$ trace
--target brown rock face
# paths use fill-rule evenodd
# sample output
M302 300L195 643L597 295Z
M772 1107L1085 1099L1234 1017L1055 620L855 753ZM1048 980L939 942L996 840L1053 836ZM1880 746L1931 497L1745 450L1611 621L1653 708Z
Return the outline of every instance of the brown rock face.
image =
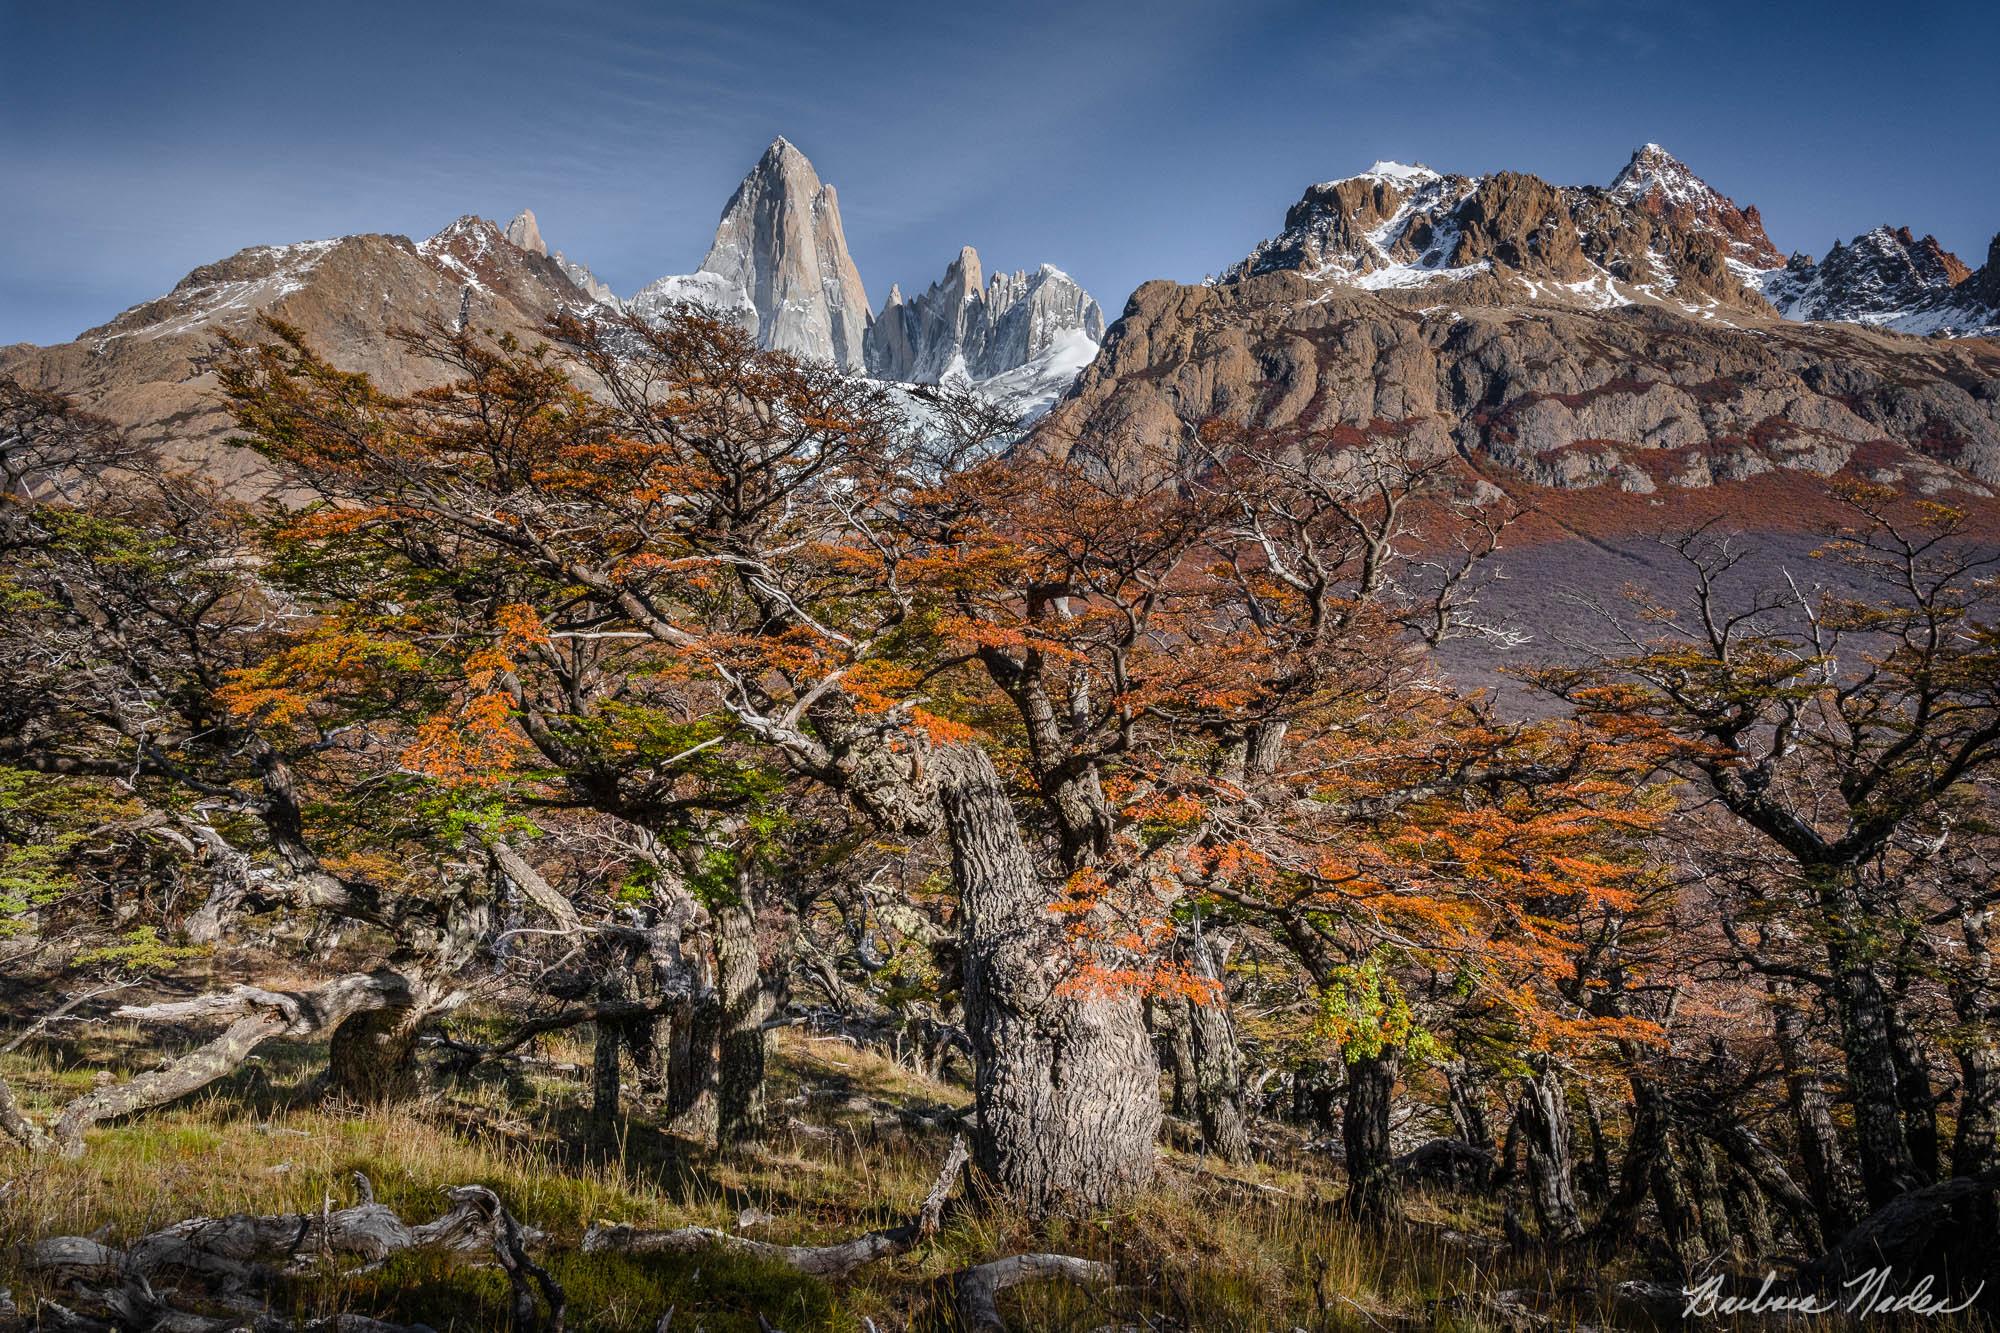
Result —
M241 492L258 492L270 482L260 457L225 443L230 426L216 398L213 377L200 364L219 332L246 333L265 313L301 328L315 347L345 369L367 372L392 391L409 390L434 379L431 368L412 362L387 330L431 317L502 331L526 333L558 309L580 305L584 299L552 261L509 242L492 223L468 216L420 244L399 236L365 235L279 247L255 247L193 271L165 296L136 306L69 343L49 347L17 346L0 351L0 370L33 384L74 394L93 409L127 426L171 460L186 464Z
M1608 194L1666 223L1669 231L1703 230L1723 238L1729 254L1755 268L1773 268L1786 262L1764 230L1758 210L1753 206L1739 209L1733 201L1719 194L1656 143L1641 147L1613 181Z
M1566 200L1556 188L1531 175L1502 172L1485 179L1454 213L1460 236L1451 261L1457 267L1485 260L1527 273L1563 281L1578 281L1589 275L1581 242Z
M1638 301L1730 316L1768 317L1771 308L1744 283L1746 275L1783 264L1752 208L1743 211L1654 145L1639 151L1609 188L1555 186L1532 175L1504 171L1478 178L1442 175L1428 169L1381 162L1359 176L1314 186L1287 214L1285 229L1224 276L1226 282L1285 269L1371 291L1475 282L1473 299L1546 303L1593 309Z
M1178 458L1195 424L1212 417L1280 431L1314 431L1350 443L1391 434L1425 457L1460 455L1505 487L1592 488L1669 494L1786 469L1826 475L1845 469L1926 492L2000 485L2000 349L1980 342L1952 343L1885 337L1859 329L1765 323L1745 332L1647 305L1595 311L1497 303L1445 307L1318 284L1295 273L1277 272L1203 288L1155 282L1137 292L1097 358L1030 441L1035 449L1087 459L1132 482L1142 481ZM1505 253L1550 205L1548 195L1526 186L1515 195L1521 204L1481 214L1490 253ZM1463 295L1502 290L1498 285L1467 283Z

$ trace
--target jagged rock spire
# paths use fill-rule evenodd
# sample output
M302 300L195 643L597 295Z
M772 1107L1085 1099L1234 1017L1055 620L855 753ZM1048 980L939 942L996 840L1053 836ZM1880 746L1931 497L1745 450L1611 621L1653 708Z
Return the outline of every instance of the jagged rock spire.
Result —
M728 200L701 271L721 279L723 287L739 290L755 314L758 344L852 370L862 369L870 309L861 279L846 246L835 189L821 182L811 162L788 139L776 138Z

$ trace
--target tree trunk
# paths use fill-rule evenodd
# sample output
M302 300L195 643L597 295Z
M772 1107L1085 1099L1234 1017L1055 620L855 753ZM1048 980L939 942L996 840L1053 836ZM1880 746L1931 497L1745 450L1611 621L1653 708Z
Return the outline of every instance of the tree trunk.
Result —
M1466 1059L1452 1061L1445 1069L1448 1097L1448 1112L1458 1139L1490 1155L1494 1152L1495 1146L1484 1093L1476 1073Z
M1953 1176L1977 1176L2000 1167L2000 1038L1996 1038L2000 1018L1991 1018L1965 1036L1957 1053L1962 1084L1952 1156Z
M1770 1215L1757 1182L1743 1167L1732 1163L1727 1176L1726 1203L1738 1257L1745 1262L1755 1262L1774 1254L1777 1248Z
M1688 1189L1698 1209L1702 1241L1705 1251L1712 1255L1727 1254L1731 1248L1732 1240L1727 1205L1714 1157L1706 1143L1691 1134L1682 1134L1679 1141L1679 1158L1684 1164Z
M1033 1216L1114 1204L1142 1189L1152 1178L1160 1119L1159 1074L1138 996L1075 983L1073 946L1049 909L1053 894L1036 873L1000 775L985 751L960 744L933 754L962 911L965 1021L975 1065L974 1163L1004 1197Z
M1681 1160L1676 1141L1679 1136L1670 1131L1662 1135L1660 1150L1653 1160L1651 1170L1651 1190L1666 1241L1683 1273L1690 1274L1700 1269L1708 1256L1702 1239L1696 1201L1690 1189L1686 1164Z
M1832 997L1838 1013L1865 1195L1871 1208L1878 1208L1915 1187L1917 1174L1902 1120L1898 1073L1890 1030L1890 1016L1885 991L1857 940L1864 917L1850 868L1836 867L1819 870L1821 903L1830 927L1826 953L1834 980Z
M1602 1112L1589 1087L1586 1085L1580 1090L1586 1113L1586 1124L1590 1137L1590 1167L1587 1179L1583 1180L1586 1193L1600 1204L1609 1197L1612 1187L1612 1171L1607 1137Z
M1961 1073L1961 1090L1952 1155L1953 1176L1975 1176L2000 1167L2000 1003L1996 1003L1992 949L1993 909L1966 909L1961 915L1961 932L1966 945L1967 961L1962 975L1951 986L1952 1001L1962 1029L1954 1046Z
M1348 1062L1343 1134L1349 1186L1343 1207L1348 1216L1382 1226L1401 1219L1401 1198L1389 1141L1394 1087L1400 1071L1401 1053L1389 1046L1378 1055L1361 1057Z
M1836 1238L1852 1226L1858 1215L1851 1182L1832 1117L1830 1102L1813 1061L1805 1033L1804 1016L1788 988L1772 988L1774 1038L1785 1079L1799 1155L1824 1236Z
M1890 1044L1897 1071L1897 1097L1902 1116L1902 1122L1916 1178L1921 1185L1935 1183L1938 1178L1941 1143L1928 1061L1920 1041L1898 1010L1904 998L1899 994L1888 1009Z
M1562 1082L1552 1060L1544 1054L1531 1060L1532 1075L1521 1080L1521 1098L1518 1111L1526 1153L1532 1200L1543 1237L1554 1244L1567 1244L1582 1236L1584 1229L1574 1191L1573 1136Z
M378 1009L353 1015L339 1024L329 1040L327 1086L331 1092L365 1105L379 1105L407 1099L418 1091L419 1078L415 1052L418 1034L426 1013L413 999L411 1005Z
M1195 1116L1196 1082L1187 1008L1177 997L1148 998L1145 1005L1149 1028L1153 1031L1159 1052L1164 1055L1171 1091L1170 1107L1175 1116L1189 1118Z
M1654 1165L1665 1152L1668 1127L1668 1106L1652 1077L1635 1070L1628 1075L1633 1095L1633 1114L1617 1184L1594 1228L1594 1242L1600 1250L1622 1249L1635 1232L1641 1207L1652 1188ZM1639 1059L1636 1049L1626 1042L1620 1051L1627 1061Z
M755 933L755 911L747 882L740 884L741 900L715 911L716 974L721 1008L720 1054L717 1087L718 1141L725 1144L753 1141L762 1134L766 1118L765 1087L767 1002Z
M591 1082L592 1094L590 1116L594 1132L602 1138L614 1137L616 1130L622 1081L621 1060L625 1039L621 1021L601 1018L595 1025Z
M671 1025L667 1077L667 1118L689 1132L704 1134L712 1132L715 1121L716 1051L721 1022L721 1004L716 992L705 976L693 995L678 1009Z
M1196 1076L1196 1104L1205 1149L1224 1160L1238 1163L1251 1155L1246 1120L1240 1102L1243 1078L1240 1053L1216 951L1210 940L1197 935L1193 943L1193 960L1198 975L1217 984L1214 994L1204 1002L1187 1001L1191 1057Z
M1728 1157L1734 1169L1756 1186L1760 1195L1778 1206L1787 1216L1802 1248L1812 1254L1823 1248L1826 1239L1816 1204L1790 1177L1779 1158L1747 1127L1725 1110L1704 1127L1706 1134Z

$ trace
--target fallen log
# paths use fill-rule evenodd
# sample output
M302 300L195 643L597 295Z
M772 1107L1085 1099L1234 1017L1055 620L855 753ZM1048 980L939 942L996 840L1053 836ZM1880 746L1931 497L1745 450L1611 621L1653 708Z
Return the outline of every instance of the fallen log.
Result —
M952 1189L970 1156L963 1135L955 1138L936 1179L916 1213L905 1224L873 1231L847 1241L827 1246L790 1246L758 1241L705 1227L687 1227L666 1231L646 1231L623 1225L594 1225L586 1232L580 1247L586 1253L608 1252L631 1253L694 1253L709 1249L720 1249L781 1264L802 1273L817 1276L841 1276L867 1263L904 1253L935 1232Z
M81 1156L86 1132L99 1123L162 1105L194 1092L236 1070L266 1041L280 1036L301 1037L335 1029L346 1019L364 1012L415 1005L419 989L402 973L386 969L374 972L350 974L303 992L277 992L246 985L190 1000L118 1008L113 1016L136 1021L176 1021L233 1018L221 1036L158 1069L86 1094L67 1104L56 1121L54 1138L64 1156Z
M1002 1258L956 1271L948 1277L955 1321L962 1333L1008 1333L997 1306L998 1292L1024 1282L1060 1278L1086 1287L1109 1283L1112 1273L1106 1264L1061 1254L1045 1253L1025 1253Z
M453 1207L430 1222L411 1226L375 1199L367 1177L354 1173L360 1202L345 1209L278 1215L241 1214L185 1220L145 1235L122 1249L80 1236L51 1237L21 1247L24 1265L63 1283L144 1279L172 1269L217 1279L225 1289L270 1282L284 1273L301 1271L337 1256L357 1258L372 1266L403 1250L431 1247L473 1252L499 1243L496 1228L512 1218L490 1189L462 1185L446 1193ZM540 1233L516 1225L516 1243L540 1240Z

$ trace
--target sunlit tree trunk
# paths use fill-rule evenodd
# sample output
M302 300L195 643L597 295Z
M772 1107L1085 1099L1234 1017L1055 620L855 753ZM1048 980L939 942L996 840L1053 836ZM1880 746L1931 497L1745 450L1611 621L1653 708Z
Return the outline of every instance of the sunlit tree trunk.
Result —
M1159 1074L1138 996L1063 986L1073 973L1067 944L1047 908L1052 898L1026 848L1003 781L988 754L975 747L953 745L933 755L963 915L965 1020L975 1062L974 1164L1012 1204L1035 1216L1111 1204L1131 1196L1152 1179L1160 1117Z
M718 1141L736 1144L757 1138L762 1132L766 1116L765 1089L768 1005L757 948L754 908L745 879L742 901L721 907L714 913L716 926L716 972L721 1010L717 1087Z
M1199 976L1217 983L1214 993L1203 1002L1188 1002L1191 1057L1196 1079L1196 1106L1205 1149L1229 1162L1246 1160L1250 1153L1248 1127L1241 1103L1243 1079L1242 1063L1227 993L1212 941L1199 936L1191 948L1195 970Z
M1521 1098L1517 1112L1525 1146L1532 1201L1545 1240L1565 1244L1580 1237L1584 1230L1574 1188L1573 1135L1562 1082L1552 1060L1540 1055L1531 1062L1531 1074L1521 1080Z

